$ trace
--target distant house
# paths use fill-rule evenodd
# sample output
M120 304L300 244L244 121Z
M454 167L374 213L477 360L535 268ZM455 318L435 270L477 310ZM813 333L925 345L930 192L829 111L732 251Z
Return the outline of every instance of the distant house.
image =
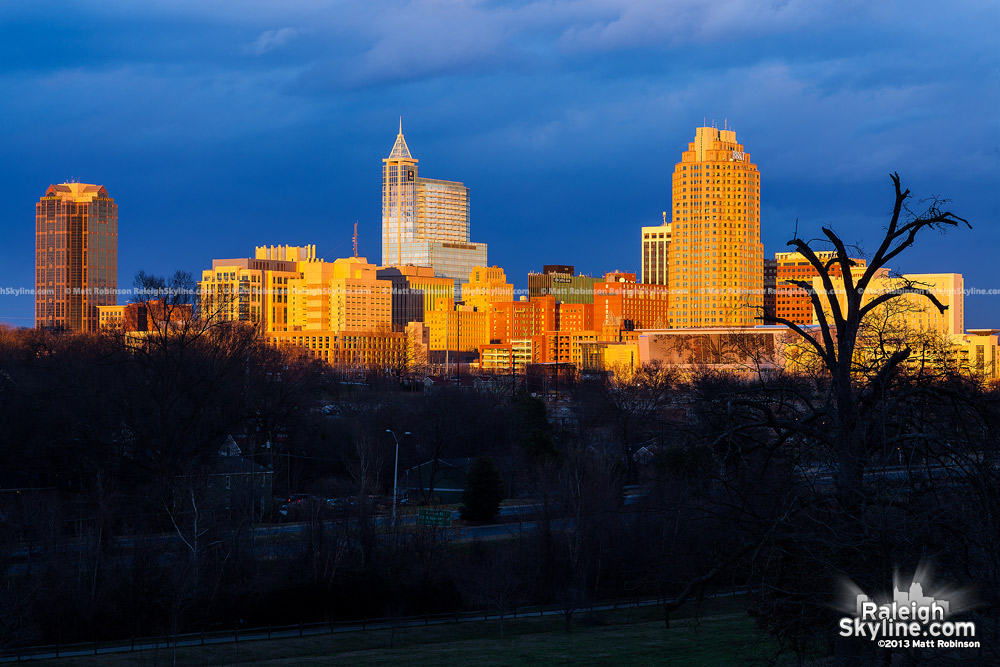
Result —
M451 504L460 502L465 489L468 471L473 458L450 458L448 459L435 459L413 467L404 472L403 483L405 497L414 502L423 500ZM433 481L433 489L430 488Z
M192 490L208 511L225 511L252 510L257 517L269 511L273 496L273 471L243 456L240 448L232 436L228 436L204 472L177 477L174 493L174 505L178 510L185 511L190 503Z

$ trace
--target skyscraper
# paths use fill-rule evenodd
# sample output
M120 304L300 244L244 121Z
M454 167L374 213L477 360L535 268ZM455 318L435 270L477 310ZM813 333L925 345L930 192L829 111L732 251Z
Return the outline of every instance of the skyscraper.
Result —
M758 324L763 288L763 249L760 239L760 180L757 166L751 162L732 130L702 127L696 129L696 137L675 167L672 183L673 203L669 260L670 324L674 328L716 326L747 326Z
M36 274L35 319L36 327L91 332L99 331L98 306L116 305L117 283L117 206L104 186L72 182L49 186L36 205L36 249L35 264Z
M487 244L470 242L469 190L463 183L425 178L418 175L417 159L412 157L402 132L400 123L399 133L388 158L383 159L382 196L382 266L414 265L434 268L435 275L456 280L456 289L476 266L487 266Z
M661 226L642 226L641 273L641 283L668 285L668 261L671 238L671 225L666 219L667 213L663 213L664 220Z

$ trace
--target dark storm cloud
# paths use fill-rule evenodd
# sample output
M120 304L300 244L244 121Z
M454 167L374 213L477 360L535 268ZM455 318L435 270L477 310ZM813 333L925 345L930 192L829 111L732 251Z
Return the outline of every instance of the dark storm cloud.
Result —
M849 238L872 239L882 223L890 194L886 173L898 169L916 193L947 195L977 226L917 247L901 270L965 272L967 284L991 284L998 172L996 3L918 3L584 0L573 2L256 2L10 2L0 5L1 158L8 191L0 215L8 243L0 247L1 283L12 286L32 283L31 206L49 183L72 177L106 184L121 205L120 274L124 285L138 269L199 271L214 257L247 254L258 244L315 243L328 259L347 253L353 221L360 221L362 254L379 261L379 163L391 147L398 115L424 175L465 181L472 189L473 239L490 243L490 261L502 265L517 284L543 263L573 263L585 271L638 268L637 226L654 222L670 207L669 172L702 121L731 124L762 171L764 250L780 250L797 217L803 225L836 224ZM1000 324L995 302L983 297L968 302L969 325ZM0 320L30 324L31 301L0 297Z

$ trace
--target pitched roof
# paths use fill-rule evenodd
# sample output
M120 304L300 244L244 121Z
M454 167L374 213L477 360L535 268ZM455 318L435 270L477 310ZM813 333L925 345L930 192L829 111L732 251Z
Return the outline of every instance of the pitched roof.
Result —
M401 129L401 120L400 118L399 132L388 159L404 159L408 160L413 159L407 145Z

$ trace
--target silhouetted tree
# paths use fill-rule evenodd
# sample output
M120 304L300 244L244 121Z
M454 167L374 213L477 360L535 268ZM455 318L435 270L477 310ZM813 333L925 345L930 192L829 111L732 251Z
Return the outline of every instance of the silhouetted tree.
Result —
M503 497L503 482L501 474L490 457L480 456L473 461L468 471L460 509L462 518L466 520L477 521L489 521L496 517Z

